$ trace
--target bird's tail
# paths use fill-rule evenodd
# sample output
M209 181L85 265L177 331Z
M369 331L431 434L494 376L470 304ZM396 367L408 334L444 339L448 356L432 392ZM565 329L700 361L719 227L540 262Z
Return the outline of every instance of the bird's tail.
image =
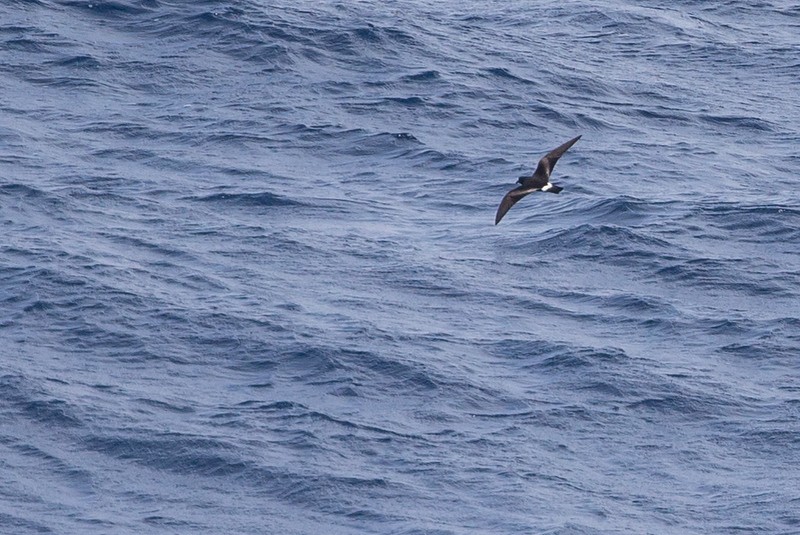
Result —
M549 187L543 188L543 191L547 191L548 192L557 194L561 192L563 189L562 187L552 184L550 184Z

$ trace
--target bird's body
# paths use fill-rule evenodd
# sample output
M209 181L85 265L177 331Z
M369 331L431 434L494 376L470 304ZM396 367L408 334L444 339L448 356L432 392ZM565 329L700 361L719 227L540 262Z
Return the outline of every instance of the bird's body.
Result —
M503 217L514 204L527 195L536 191L544 191L554 193L559 193L564 188L550 183L550 175L557 161L569 148L581 138L580 135L551 151L540 160L536 169L531 176L520 177L517 182L521 185L506 194L502 200L497 210L495 224L498 224Z

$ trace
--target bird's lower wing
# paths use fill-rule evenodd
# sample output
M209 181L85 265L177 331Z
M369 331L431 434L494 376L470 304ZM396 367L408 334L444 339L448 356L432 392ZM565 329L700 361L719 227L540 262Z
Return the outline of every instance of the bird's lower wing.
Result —
M511 207L523 197L536 190L523 187L518 187L508 192L501 201L496 214L495 224L498 224Z

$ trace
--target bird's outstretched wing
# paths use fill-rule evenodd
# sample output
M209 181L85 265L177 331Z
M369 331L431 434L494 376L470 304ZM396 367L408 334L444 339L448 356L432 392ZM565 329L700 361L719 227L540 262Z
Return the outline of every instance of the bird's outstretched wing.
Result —
M514 204L520 200L520 199L536 190L524 186L520 186L508 192L503 198L498 208L496 215L495 224L497 225L504 216Z
M583 136L579 135L556 148L551 151L540 160L532 178L538 183L542 181L546 184L555 165L560 157Z

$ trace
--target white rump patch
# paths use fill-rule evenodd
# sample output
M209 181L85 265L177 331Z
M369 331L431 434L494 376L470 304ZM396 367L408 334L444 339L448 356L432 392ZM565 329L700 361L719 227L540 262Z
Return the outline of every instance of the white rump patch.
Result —
M549 183L548 183L540 189L542 190L540 191L548 191L553 188L553 184Z

